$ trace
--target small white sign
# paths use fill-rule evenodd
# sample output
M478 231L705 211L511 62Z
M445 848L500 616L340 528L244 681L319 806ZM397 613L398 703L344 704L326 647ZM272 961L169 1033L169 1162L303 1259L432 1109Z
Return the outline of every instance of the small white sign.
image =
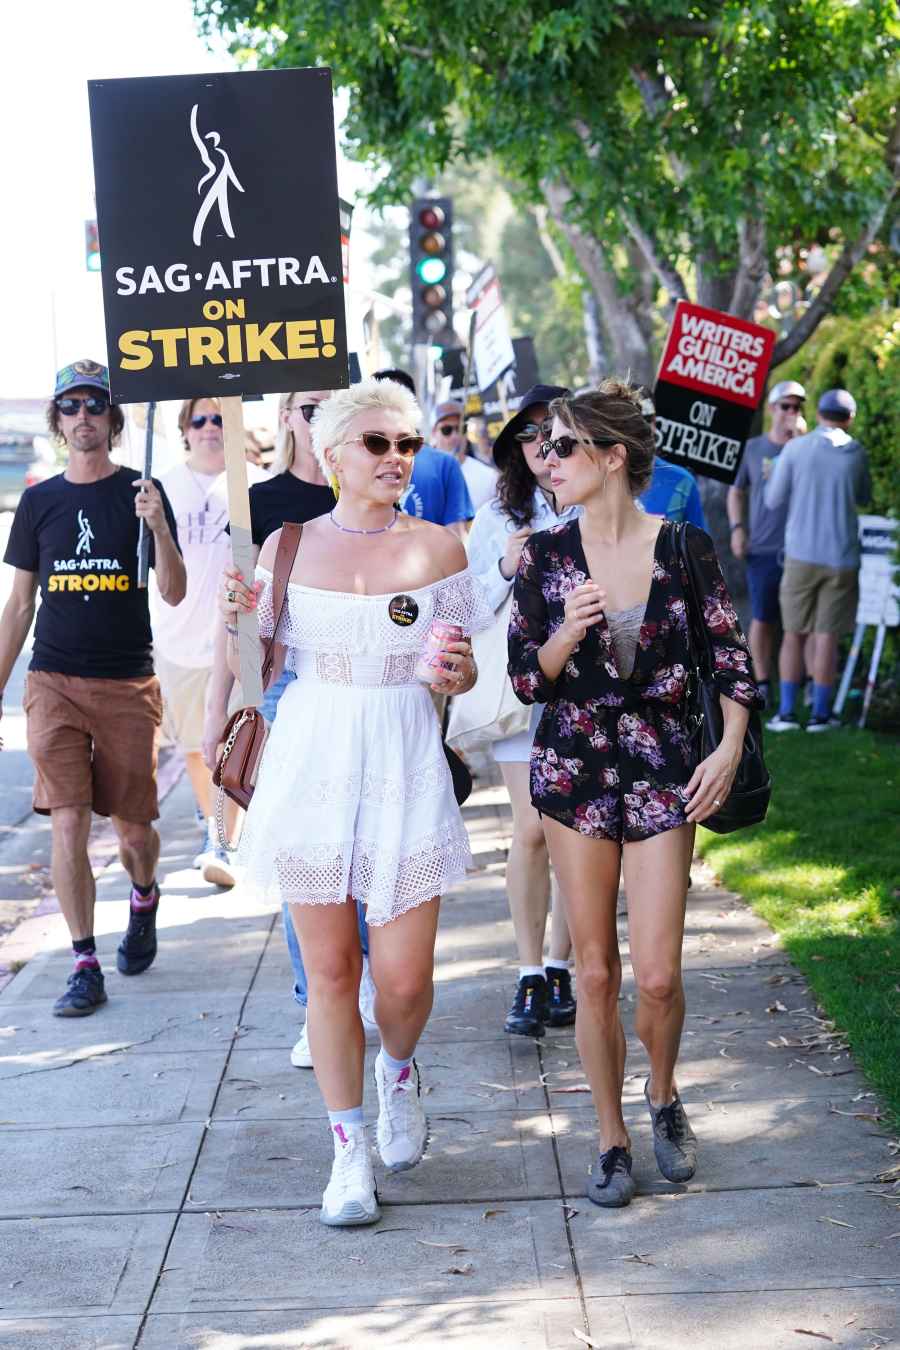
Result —
M900 623L900 585L898 585L896 557L898 522L888 517L861 514L858 521L861 552L859 579L859 600L856 621L858 625L884 625L895 628Z
M476 314L474 345L474 357L479 389L485 392L515 363L515 355L511 335L503 306L498 277L492 264L488 264L474 280L467 293L467 304Z

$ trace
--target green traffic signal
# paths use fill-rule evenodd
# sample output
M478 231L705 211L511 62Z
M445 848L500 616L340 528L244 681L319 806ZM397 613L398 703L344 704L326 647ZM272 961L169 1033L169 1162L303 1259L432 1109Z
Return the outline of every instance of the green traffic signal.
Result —
M435 285L443 280L447 272L447 265L444 259L436 257L428 257L420 260L416 266L416 271L420 280L427 285Z

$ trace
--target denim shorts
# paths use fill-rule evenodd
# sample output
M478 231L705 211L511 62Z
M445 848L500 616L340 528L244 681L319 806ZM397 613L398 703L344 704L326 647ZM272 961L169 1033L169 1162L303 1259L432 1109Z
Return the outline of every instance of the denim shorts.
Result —
M752 618L756 621L771 624L780 620L779 589L783 572L783 555L779 553L770 553L748 554L746 559L748 587L750 596Z
M278 703L287 686L297 678L294 670L284 670L277 680L271 685L264 695L263 702L260 708L265 721L271 725L275 718Z

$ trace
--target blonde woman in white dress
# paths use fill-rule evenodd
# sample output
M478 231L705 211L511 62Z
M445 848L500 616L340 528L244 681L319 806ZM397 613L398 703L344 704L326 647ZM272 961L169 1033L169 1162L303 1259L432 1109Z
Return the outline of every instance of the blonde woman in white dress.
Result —
M467 635L491 624L492 610L469 572L462 543L446 529L398 512L394 505L406 489L419 445L419 410L413 397L397 383L365 380L323 403L312 425L315 451L339 498L332 513L305 524L278 633L297 678L283 694L244 829L239 857L249 880L290 904L309 982L308 1025L314 1067L331 1122L336 1157L319 1216L328 1225L371 1223L380 1217L362 1110L365 1043L358 1005L361 958L355 900L364 901L370 933L370 967L377 990L375 1012L382 1044L374 1066L379 1100L377 1148L388 1171L405 1170L421 1161L428 1135L414 1050L432 1009L434 949L441 894L464 878L471 852L453 788L428 687L414 671L434 619L457 624L466 637L444 645L444 675L430 686L441 693L466 692L478 677ZM263 638L272 634L272 573L280 531L264 543L252 590L232 575L222 607L228 615L257 602ZM230 639L229 660L237 664L236 643Z

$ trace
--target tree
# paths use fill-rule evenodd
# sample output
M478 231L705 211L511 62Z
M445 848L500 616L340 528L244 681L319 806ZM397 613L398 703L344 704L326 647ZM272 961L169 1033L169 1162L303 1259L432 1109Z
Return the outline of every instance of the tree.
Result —
M351 152L373 165L373 202L405 201L416 178L438 176L451 164L493 160L531 206L545 209L574 253L599 312L610 361L640 380L652 378L659 319L684 295L744 317L753 314L777 246L799 238L828 245L830 272L815 297L776 347L776 364L796 352L834 305L840 288L878 236L900 183L897 20L892 0L638 0L327 0L194 0L200 24L233 34L233 49L265 66L330 65L336 84L352 93L347 131Z

